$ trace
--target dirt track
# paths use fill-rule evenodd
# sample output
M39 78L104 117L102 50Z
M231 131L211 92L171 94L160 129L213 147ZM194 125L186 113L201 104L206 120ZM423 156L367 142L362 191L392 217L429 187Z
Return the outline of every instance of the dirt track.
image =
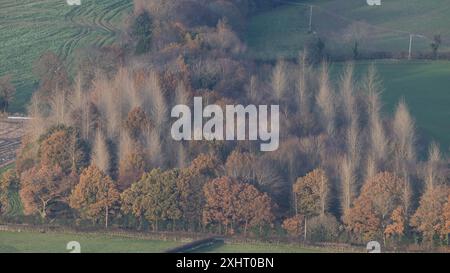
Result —
M21 139L24 134L24 121L11 121L0 117L0 168L11 163L15 160L16 154L17 149L20 147Z

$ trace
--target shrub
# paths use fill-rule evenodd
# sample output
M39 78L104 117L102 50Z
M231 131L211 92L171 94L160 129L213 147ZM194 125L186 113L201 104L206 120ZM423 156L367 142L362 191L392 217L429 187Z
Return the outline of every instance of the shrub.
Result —
M335 241L339 236L339 224L337 220L334 216L330 215L325 215L323 216L318 216L313 218L308 221L307 227L309 235L309 240L316 242L326 242Z

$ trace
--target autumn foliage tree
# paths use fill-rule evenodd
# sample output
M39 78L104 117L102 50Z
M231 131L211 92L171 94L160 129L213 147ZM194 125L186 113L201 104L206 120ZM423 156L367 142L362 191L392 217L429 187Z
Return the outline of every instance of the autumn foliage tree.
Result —
M141 179L135 183L121 195L122 201L122 210L126 213L130 213L139 218L144 218L152 223L154 231L158 231L159 223L166 220L170 220L174 223L173 227L175 228L175 221L181 217L181 212L179 208L178 197L178 193L176 184L178 177L178 170L173 170L163 171L159 169L155 169L150 172L143 175Z
M404 208L400 206L394 210L391 216L391 223L387 225L387 226L384 232L387 237L390 238L398 238L404 235L406 227L406 220Z
M83 171L80 177L79 182L75 187L70 197L70 206L78 211L82 218L92 220L97 222L103 217L105 221L105 227L108 228L109 220L109 216L118 204L120 196L112 179L103 172L95 165L91 165Z
M402 212L404 208L403 192L405 184L404 180L393 174L388 172L382 172L367 180L363 187L360 195L355 201L354 205L344 217L344 221L349 229L355 234L360 236L365 240L377 239L382 237L385 243L386 235L398 234L399 236L404 231L404 220L400 219L403 214Z
M202 211L205 201L203 190L204 185L209 181L217 177L219 170L219 161L215 156L204 154L200 154L188 167L181 170L177 184L179 195L179 205L182 213L182 217L185 221L188 227L191 228L199 227L202 223Z
M127 119L125 123L125 127L130 137L135 141L139 140L140 137L146 132L150 129L150 127L151 123L142 107L137 107L130 111L127 118Z
M75 128L63 126L57 126L52 128L44 135L40 139L39 154L41 165L50 166L59 165L65 174L72 172L77 173L88 164L88 155L86 146L81 140L77 131Z
M443 231L444 237L445 235L447 236L447 240L449 240L450 238L448 237L450 233L450 194L448 195L447 201L444 208L443 215L445 226L444 230Z
M35 167L23 173L21 177L21 187L19 192L24 208L25 214L30 215L37 213L41 216L42 219L46 219L49 211L53 206L59 202L66 203L71 189L71 180L64 175L62 168L57 165L43 165L40 167Z
M290 218L284 220L282 224L283 229L287 231L287 232L290 236L297 237L301 235L304 229L304 216L298 214Z
M135 148L130 150L124 154L122 159L119 164L118 190L123 191L130 187L133 183L139 180L148 168L148 163L146 159L143 151L138 149L138 147L133 147Z
M448 186L435 186L426 190L421 198L419 207L411 219L411 225L423 235L425 241L430 242L437 237L442 236L444 239L448 234L448 228L445 216L448 215L448 197L450 193Z
M323 170L317 169L309 173L305 176L298 179L296 183L293 186L293 192L294 192L296 201L295 202L296 212L304 215L309 217L312 216L323 215L326 213L327 207L329 188L329 183L328 178Z
M204 191L206 202L203 213L203 220L204 224L219 224L219 227L225 226L225 233L233 233L241 226L246 234L248 228L259 226L260 228L265 224L272 224L274 217L272 210L273 205L271 199L264 193L259 192L255 187L249 184L240 182L234 179L227 177L221 177L208 182L204 187Z

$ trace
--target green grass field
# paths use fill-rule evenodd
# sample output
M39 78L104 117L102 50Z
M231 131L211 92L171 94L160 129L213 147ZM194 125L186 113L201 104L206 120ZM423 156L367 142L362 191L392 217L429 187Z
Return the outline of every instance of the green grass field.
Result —
M32 64L43 52L52 51L57 53L68 63L69 68L73 68L75 52L79 49L91 45L106 45L114 43L124 16L132 7L132 0L83 0L81 6L69 6L65 0L6 0L0 2L0 76L12 74L17 90L17 94L10 109L12 112L23 111L36 85L36 80L32 73Z
M448 51L450 47L450 19L448 15L450 8L450 3L446 0L425 1L421 0L397 0L383 1L381 7L369 7L364 0L321 0L309 1L289 0L276 9L261 13L251 18L247 35L247 42L249 46L249 56L259 59L270 60L279 57L296 57L303 48L304 42L315 35L325 40L327 51L340 54L352 54L352 47L355 41L359 42L360 52L371 51L403 52L408 51L409 43L409 33L419 34L424 36L414 38L413 50L431 51L430 44L434 35L441 34L443 39L441 49ZM309 34L309 7L301 4L315 4L313 11L312 29L316 34Z
M449 152L450 142L450 128L449 124L450 116L450 62L412 62L403 61L399 62L395 61L377 61L375 65L383 82L384 90L382 94L384 106L383 110L389 114L394 111L399 101L404 97L416 122L417 128L420 134L427 141L433 140L438 141L441 145L441 149L445 152ZM356 76L360 76L366 72L370 64L367 62L360 62L355 64ZM334 73L338 74L342 67L342 64L334 64Z
M18 192L16 191L10 191L9 194L10 209L9 210L6 214L6 216L22 216L23 214L23 206ZM0 169L0 177L2 176L4 172L15 167L15 164L10 164L1 168Z
M242 244L232 243L228 244L224 244L208 248L203 248L196 251L196 252L201 253L323 253L332 251L324 248L307 248L299 245L289 244L280 244L256 243Z
M137 239L125 237L108 235L74 234L46 233L22 232L0 232L0 253L69 253L66 247L68 242L75 241L80 243L82 253L160 253L183 244L183 242ZM209 248L199 249L197 253L322 253L331 251L324 248L306 248L299 245L285 244L252 243L250 244L225 244Z
M159 253L182 244L183 242L136 239L118 236L102 235L91 235L47 233L47 234L28 232L0 232L0 253L66 253L70 252L66 248L68 242L75 241L81 243L81 252L86 253Z
M327 49L333 52L351 54L351 47L354 42L354 36L359 38L361 45L360 50L389 51L408 51L409 35L391 30L403 30L407 32L420 33L429 38L437 34L442 34L443 44L441 50L450 50L450 18L447 14L450 10L450 3L445 0L428 1L414 0L398 0L382 1L381 7L370 7L362 0L333 0L293 1L267 12L262 12L251 18L246 38L249 46L248 57L263 60L273 60L280 57L296 58L312 34L308 34L309 8L302 5L295 5L295 2L315 5L313 20L313 29L317 35L325 39ZM429 61L374 61L384 84L383 100L385 113L391 113L401 98L405 99L417 123L418 130L427 141L434 140L439 142L443 151L449 152L450 140L450 107L450 62L442 61L433 62ZM413 50L430 51L430 39L424 38L416 38ZM358 75L366 71L370 62L358 62L355 67ZM342 65L338 63L333 65L336 75ZM352 20L364 22L363 26L356 26ZM347 37L348 32L355 34L351 38ZM364 32L370 33L370 37L365 37Z

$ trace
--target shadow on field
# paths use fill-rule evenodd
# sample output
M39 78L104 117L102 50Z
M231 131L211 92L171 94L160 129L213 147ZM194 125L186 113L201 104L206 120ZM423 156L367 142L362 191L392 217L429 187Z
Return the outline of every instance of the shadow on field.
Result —
M224 238L220 237L211 237L204 239L195 241L166 251L166 253L197 253L213 251L213 250L218 248L224 245Z

